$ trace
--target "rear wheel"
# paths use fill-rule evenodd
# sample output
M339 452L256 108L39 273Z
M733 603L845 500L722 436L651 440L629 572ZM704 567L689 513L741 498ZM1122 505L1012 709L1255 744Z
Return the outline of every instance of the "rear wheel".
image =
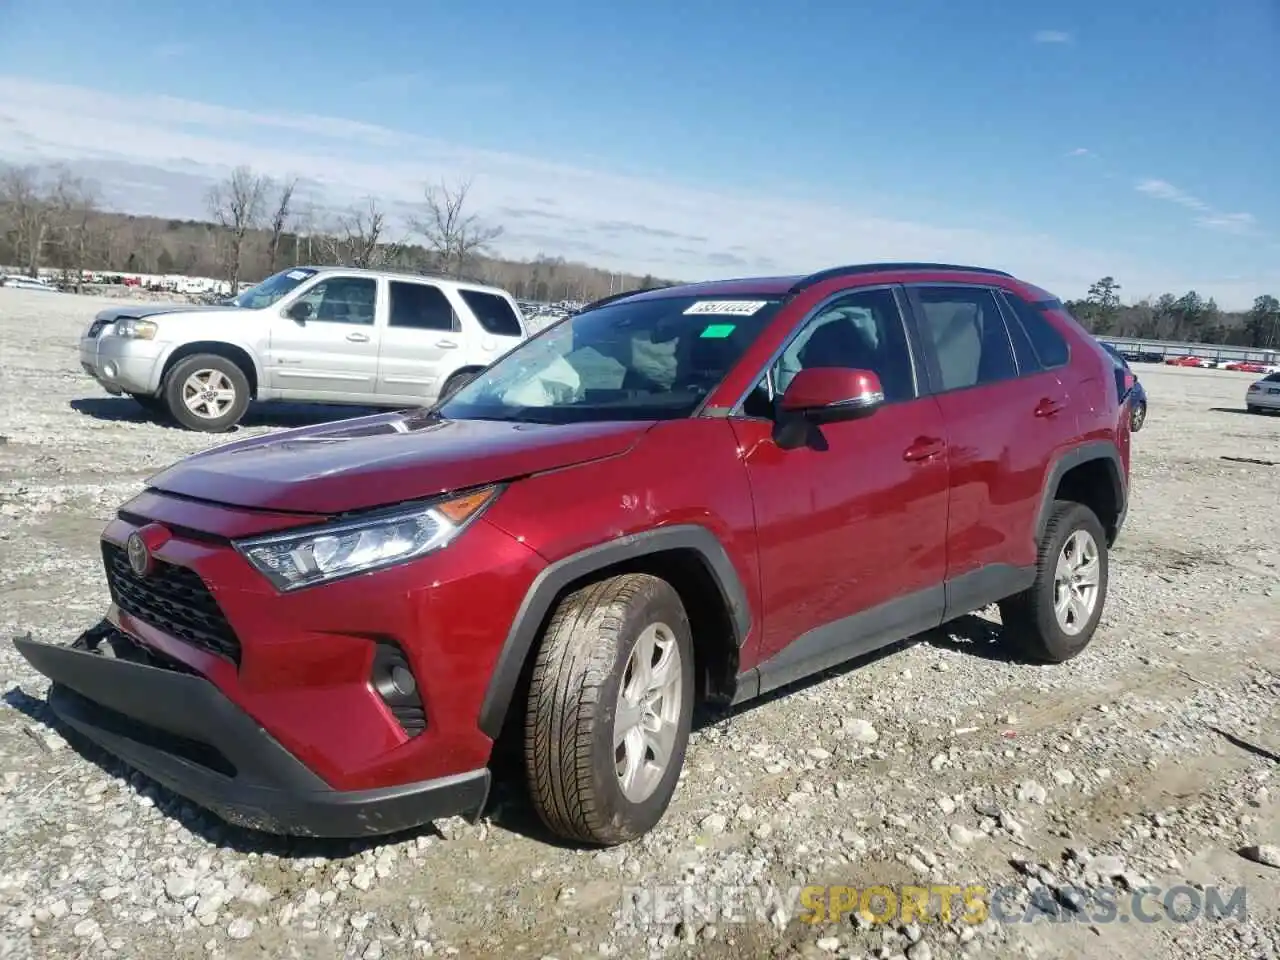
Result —
M1131 415L1131 431L1136 432L1140 430L1144 424L1148 406L1144 403L1133 408Z
M589 585L563 599L550 620L534 665L525 724L525 764L533 802L546 826L561 837L592 844L613 845L639 837L659 822L671 802L683 764L691 722L694 690L692 639L687 615L677 592L664 580L645 574L626 574Z
M198 354L180 360L167 374L163 389L163 396L168 410L177 421L189 429L205 432L223 432L238 423L249 406L249 380L236 363L222 356L210 354Z
M455 372L446 379L439 396L441 402L471 381L482 371L478 368L467 368Z
M1073 658L1085 649L1097 628L1107 595L1109 572L1106 534L1096 515L1085 505L1059 500L1054 506L1040 544L1036 580L1029 589L1000 603L1005 642L1027 658L1038 662L1059 663Z

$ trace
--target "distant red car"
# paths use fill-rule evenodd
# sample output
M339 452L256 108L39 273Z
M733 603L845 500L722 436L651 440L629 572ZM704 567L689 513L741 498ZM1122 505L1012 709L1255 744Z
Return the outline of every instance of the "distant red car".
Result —
M1224 369L1235 371L1255 373L1265 373L1269 368L1265 365L1257 362L1247 361L1236 361L1224 365Z
M1188 367L1206 367L1208 362L1194 356L1188 355L1187 356L1177 357L1166 360L1166 364L1170 365Z

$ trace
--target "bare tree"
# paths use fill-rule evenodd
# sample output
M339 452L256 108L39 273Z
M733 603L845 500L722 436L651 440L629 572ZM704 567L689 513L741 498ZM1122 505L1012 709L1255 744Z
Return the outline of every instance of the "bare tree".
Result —
M263 217L263 210L269 182L268 178L256 174L247 166L238 166L227 180L212 187L207 196L208 208L213 218L227 233L226 239L225 262L233 296L237 293L245 240L250 231L257 229Z
M285 180L281 186L276 201L275 210L271 218L270 231L268 275L276 272L282 236L290 221L292 200L297 184L297 177L292 177Z
M36 277L42 261L43 249L49 229L50 207L42 191L38 171L32 167L6 167L0 174L0 206L3 210L8 232L12 237L12 247L30 276Z
M332 262L350 266L365 267L383 266L400 258L404 247L403 242L386 240L388 225L386 215L371 196L360 206L353 207L337 216L322 239L326 258Z
M97 253L101 236L98 213L98 188L96 184L75 176L65 168L59 168L50 193L49 204L52 241L57 245L64 280L72 278L77 292L81 292L84 271Z
M426 189L422 215L411 220L410 225L414 232L422 236L433 261L432 268L446 275L459 278L465 275L468 264L477 257L490 251L491 245L503 232L501 226L486 225L477 214L467 214L464 207L472 183L468 179L452 187L442 181L439 187L429 185Z

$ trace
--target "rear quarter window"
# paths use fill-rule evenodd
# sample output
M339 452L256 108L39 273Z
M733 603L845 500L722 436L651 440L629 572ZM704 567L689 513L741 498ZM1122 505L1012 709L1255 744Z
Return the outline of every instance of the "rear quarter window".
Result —
M1044 368L1053 368L1065 365L1069 361L1070 351L1068 343L1039 308L1029 303L1016 294L1005 290L1005 299L1025 332Z
M468 289L460 289L459 293L486 333L498 336L522 336L523 332L519 317L507 299L496 294Z

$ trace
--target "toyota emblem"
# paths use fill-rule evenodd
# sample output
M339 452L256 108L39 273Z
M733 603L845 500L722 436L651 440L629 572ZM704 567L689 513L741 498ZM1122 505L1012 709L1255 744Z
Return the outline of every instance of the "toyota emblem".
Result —
M149 575L152 569L152 556L149 548L139 533L133 532L127 540L127 555L130 566L135 575L142 577Z

